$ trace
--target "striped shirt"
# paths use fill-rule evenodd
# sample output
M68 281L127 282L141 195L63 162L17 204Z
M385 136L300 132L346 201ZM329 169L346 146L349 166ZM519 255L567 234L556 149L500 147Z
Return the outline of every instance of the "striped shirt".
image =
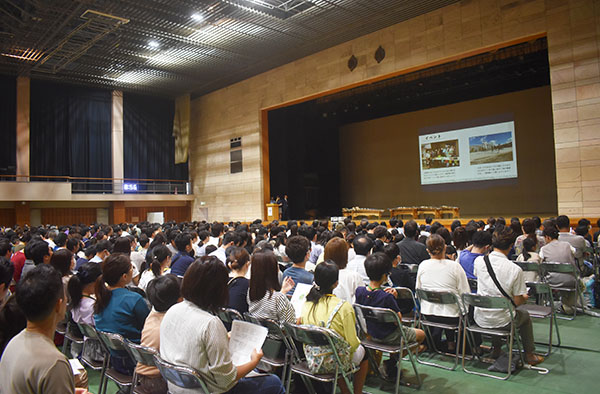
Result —
M287 297L280 292L274 292L271 294L267 291L264 297L256 301L250 301L249 296L248 297L249 313L260 318L268 318L280 323L284 322L295 323L295 314L294 309Z

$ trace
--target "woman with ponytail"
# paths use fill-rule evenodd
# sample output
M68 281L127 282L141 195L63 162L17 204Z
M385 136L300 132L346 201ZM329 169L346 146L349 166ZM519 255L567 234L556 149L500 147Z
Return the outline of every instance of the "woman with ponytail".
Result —
M356 317L351 304L334 295L333 291L338 284L339 270L337 265L331 260L327 260L316 266L314 274L314 284L307 296L298 323L325 327L334 331L342 337L348 344L350 361L355 365L359 365L360 369L354 376L354 393L361 394L368 370L368 361L365 355L365 351L360 342L356 330ZM304 350L307 357L319 357L320 349L311 349L305 346ZM340 378L338 382L343 394L349 394L350 392L344 380Z
M534 252L538 253L541 249L546 243L545 238L536 234L537 227L536 226L536 222L532 219L525 219L522 223L523 234L518 236L515 241L515 255L521 255L524 251L524 247L523 243L525 239L529 239L535 243L535 247Z
M87 262L81 266L77 272L70 278L67 286L70 302L71 315L74 322L79 324L82 323L94 326L94 322L93 318L95 299L94 291L97 278L103 273L99 263ZM95 361L103 361L102 350L99 341L89 338L85 338L85 346L84 348L86 357ZM82 349L78 349L76 344L72 344L71 352L78 353Z
M140 343L141 333L145 320L150 311L148 305L142 296L124 287L132 281L133 267L128 256L124 254L112 254L104 262L102 269L102 275L97 278L95 288L96 302L94 306L94 319L97 330L119 334L135 343ZM111 361L114 368L121 373L132 375L135 365L128 355L111 352Z
M535 250L539 250L539 245L536 239L537 238L527 237L522 241L522 253L517 257L516 261L521 262L530 262L541 263L541 258ZM539 276L537 272L531 271L524 271L523 276L526 282L539 282Z
M227 265L230 270L228 285L229 295L229 302L228 307L236 310L242 314L248 312L247 296L249 287L249 280L246 278L250 264L250 257L246 249L239 247L232 247L232 251L227 258Z
M152 259L149 267L146 270L146 262L141 263L143 269L138 286L145 291L149 282L154 279L164 274L168 273L171 262L172 253L166 246L161 244L153 248L151 252Z

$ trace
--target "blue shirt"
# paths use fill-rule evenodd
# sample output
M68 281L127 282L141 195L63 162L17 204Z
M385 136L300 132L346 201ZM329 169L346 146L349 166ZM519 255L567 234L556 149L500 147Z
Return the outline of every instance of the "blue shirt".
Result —
M393 295L379 289L370 291L365 287L361 286L356 289L355 297L355 303L361 305L391 309L396 312L401 312ZM378 339L384 339L396 330L397 325L391 322L389 323L383 323L370 320L366 320L369 335Z
M88 262L89 261L85 258L81 257L77 259L75 267L75 271L78 271L80 267L84 264Z
M311 272L307 271L303 268L298 268L293 266L286 269L283 273L283 279L285 280L286 277L291 277L295 284L293 288L286 294L293 295L294 292L298 283L312 284L314 276Z
M473 253L467 250L462 250L459 256L459 263L464 270L466 274L468 279L477 279L473 272L474 268L474 260L478 257L484 255L479 253Z
M179 252L172 258L171 269L171 273L180 277L183 277L188 267L194 262L194 258L190 256L185 252Z
M106 332L119 334L135 343L140 343L141 333L146 318L150 311L149 307L141 295L123 288L118 288L113 290L107 307L100 313L94 315L95 326L97 330Z

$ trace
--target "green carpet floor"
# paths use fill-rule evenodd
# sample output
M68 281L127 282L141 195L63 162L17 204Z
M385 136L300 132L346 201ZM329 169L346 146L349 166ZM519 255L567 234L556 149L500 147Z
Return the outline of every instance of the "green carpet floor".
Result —
M574 321L558 320L562 343L560 348L554 348L552 353L540 366L549 369L549 374L543 375L531 370L521 370L507 381L503 381L467 374L459 368L454 371L448 371L438 368L418 364L418 369L424 382L420 390L402 386L399 392L406 393L445 393L449 394L516 393L522 394L533 393L537 394L550 393L589 393L598 392L600 357L600 318L579 315ZM373 394L394 392L393 384L382 381L375 377L369 377L364 390ZM534 333L537 342L548 341L548 321L534 319ZM98 393L99 373L88 369L90 392ZM414 381L410 363L403 363L404 374L408 381ZM115 394L119 389L111 381L106 393ZM486 366L473 366L474 369L484 371ZM544 350L540 345L539 350Z

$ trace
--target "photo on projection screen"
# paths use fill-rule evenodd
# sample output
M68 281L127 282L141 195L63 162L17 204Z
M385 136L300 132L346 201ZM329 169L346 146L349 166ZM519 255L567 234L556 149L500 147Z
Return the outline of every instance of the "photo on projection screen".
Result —
M504 122L419 135L421 181L422 185L503 179L517 177L516 148L514 134L514 120Z

